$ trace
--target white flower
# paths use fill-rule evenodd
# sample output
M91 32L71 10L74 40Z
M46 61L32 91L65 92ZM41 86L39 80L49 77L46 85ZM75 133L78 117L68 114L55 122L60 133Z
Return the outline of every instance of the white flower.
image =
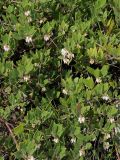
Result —
M28 156L27 160L34 160L36 159L32 156Z
M27 36L25 40L27 43L33 42L32 41L32 37L31 36Z
M102 95L102 99L106 101L110 100L109 99L109 96L108 95L104 95L103 97Z
M41 24L45 21L42 19L38 22Z
M79 124L80 123L84 123L85 121L85 117L84 117L80 115L78 119Z
M70 53L67 55L68 59L70 59L74 58L74 54Z
M28 10L29 11L25 11L24 15L25 13L25 16L29 16L30 15L30 11Z
M69 64L70 62L70 60L66 58L64 58L63 61L65 64Z
M86 33L84 33L85 38L88 34Z
M22 107L20 110L22 113L24 111Z
M105 134L104 139L106 140L110 138L110 134Z
M94 64L95 60L94 62L94 59L90 59L89 63L92 64Z
M47 41L50 39L50 35L49 34L45 34L47 35L44 35L44 40Z
M42 92L45 92L46 90L46 88L44 86L42 89Z
M8 52L10 50L10 46L6 44L3 46L4 51Z
M39 63L34 63L35 68L36 67L39 67L40 66Z
M68 93L69 92L65 89L62 90L63 94L67 95Z
M116 134L120 133L120 126L116 126L118 127L115 127L115 132Z
M64 48L61 50L61 54L64 56L66 56L66 55L68 51Z
M71 141L71 143L76 143L76 138L72 138Z
M16 25L13 25L13 28L15 32L16 30Z
M80 149L79 152L80 157L85 155L85 153L84 149Z
M59 140L58 138L54 138L53 140L56 144L57 142L58 144Z
M35 128L36 125L34 124L32 124L32 128Z
M100 77L98 78L96 78L96 82L99 83L103 82L102 81Z
M103 146L105 150L109 149L110 145L109 146L109 142L105 142L104 141Z
M28 22L31 22L32 20L32 18L30 17L28 17Z
M23 79L26 83L30 78L30 76L24 76Z
M111 118L109 119L111 124L112 123L114 122L114 118Z

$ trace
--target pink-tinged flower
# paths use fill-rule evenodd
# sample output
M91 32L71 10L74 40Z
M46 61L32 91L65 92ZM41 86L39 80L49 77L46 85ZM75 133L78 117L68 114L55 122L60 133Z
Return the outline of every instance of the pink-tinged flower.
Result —
M6 44L3 46L4 51L8 52L10 50L10 46Z

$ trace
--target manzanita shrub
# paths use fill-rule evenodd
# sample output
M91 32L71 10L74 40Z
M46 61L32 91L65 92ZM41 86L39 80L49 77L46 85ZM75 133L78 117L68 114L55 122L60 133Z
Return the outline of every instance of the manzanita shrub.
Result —
M1 0L0 3L0 160L120 160L120 82L120 0L30 0Z

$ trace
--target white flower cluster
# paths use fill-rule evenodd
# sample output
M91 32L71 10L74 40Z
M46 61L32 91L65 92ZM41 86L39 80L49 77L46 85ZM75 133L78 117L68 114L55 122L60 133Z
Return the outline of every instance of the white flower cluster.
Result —
M102 99L106 101L110 100L109 99L109 96L108 95L104 95L103 97L102 95Z
M73 143L71 144L76 143L76 138L71 138L71 143Z
M99 83L103 82L102 81L100 77L98 78L96 78L96 82Z
M90 59L89 63L92 64L96 63L95 62L94 59Z
M114 118L111 118L109 119L110 123L114 123L115 119L114 121Z
M28 17L28 22L32 22L32 18L30 17Z
M26 83L30 78L30 76L27 76L27 75L23 77L23 79Z
M42 19L38 22L41 24L45 21Z
M49 40L51 36L50 34L46 34L45 36L44 34L44 41L47 41L45 42L49 41Z
M32 17L31 19L30 14L31 14L29 10L27 11L25 11L24 14L27 18L29 23L30 22L32 21Z
M105 134L104 136L104 140L106 140L110 138L110 134Z
M34 160L36 159L32 156L28 156L27 160Z
M78 119L79 124L80 123L84 123L85 121L85 117L84 117L80 115Z
M68 93L69 92L65 89L62 90L63 94L67 95Z
M42 90L42 92L45 92L46 91L46 87L43 87Z
M74 58L74 54L73 54L66 49L64 47L61 51L62 57L64 63L69 65L70 61L71 63L72 58Z
M108 150L110 146L109 143L110 142L104 142L103 145L104 149L107 150Z
M26 42L27 43L33 42L32 41L32 37L31 36L27 36L25 40Z
M79 155L80 157L85 155L85 150L83 148L79 150Z
M56 137L52 140L56 143L60 142L58 141L60 140Z
M119 125L115 127L115 134L119 134L118 133L120 134L120 125Z
M28 10L29 11L25 11L24 13L26 17L30 16L30 11Z

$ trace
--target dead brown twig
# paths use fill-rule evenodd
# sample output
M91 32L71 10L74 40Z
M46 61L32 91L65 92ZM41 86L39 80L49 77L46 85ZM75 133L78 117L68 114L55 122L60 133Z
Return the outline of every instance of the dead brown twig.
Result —
M11 129L9 125L9 123L4 120L0 118L0 123L3 123L5 125L11 136L15 145L16 145L16 149L19 150L19 146L14 134Z

